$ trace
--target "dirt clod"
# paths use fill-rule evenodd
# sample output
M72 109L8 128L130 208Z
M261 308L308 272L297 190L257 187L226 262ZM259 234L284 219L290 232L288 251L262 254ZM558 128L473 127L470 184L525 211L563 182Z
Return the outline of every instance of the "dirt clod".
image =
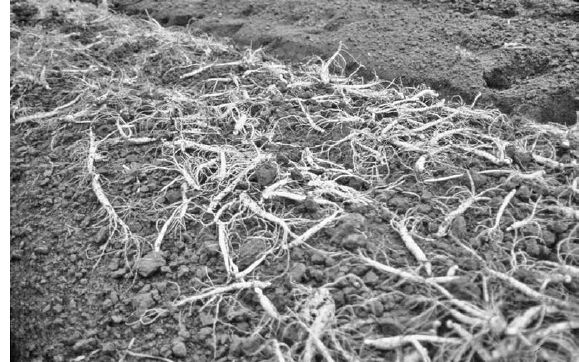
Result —
M174 356L178 358L183 358L187 357L187 348L185 344L182 340L175 340L172 345L171 350Z
M151 252L140 259L137 265L137 270L140 275L145 278L150 276L159 270L166 265L166 261L162 253L158 252Z

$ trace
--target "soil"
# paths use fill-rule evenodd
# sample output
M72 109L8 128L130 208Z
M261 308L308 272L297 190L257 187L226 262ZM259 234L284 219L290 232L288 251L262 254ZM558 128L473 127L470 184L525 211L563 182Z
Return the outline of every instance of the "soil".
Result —
M108 13L90 4L11 0L10 252L11 361L264 361L295 360L375 361L392 360L478 361L492 357L496 360L570 360L579 350L579 187L579 128L536 124L442 98L428 88L394 86L385 82L367 83L347 58L296 64L283 63L264 52L244 51L181 27L166 29L153 22ZM238 34L275 17L277 5L240 7L218 2L223 15L212 20L212 7L194 20L196 26L221 24L222 35ZM511 79L511 64L502 71L490 71L485 77L505 92L523 88L523 79ZM322 17L306 18L297 7L285 34L310 34ZM330 6L322 1L315 9L337 25L323 25L336 36L354 25L322 10ZM532 51L517 49L518 59L528 59L536 73L543 61ZM563 30L573 18L560 15L562 5L547 8ZM370 8L350 3L343 5L349 16L366 16ZM454 9L478 14L474 19L500 16L478 6ZM276 55L301 49L299 41L270 48ZM412 23L408 3L381 4L406 9L396 17ZM237 10L244 14L242 26L223 25ZM416 335L418 340L394 343L380 339ZM421 3L437 15L452 6ZM448 217L472 198L474 204L455 218ZM410 249L409 234L426 259ZM302 52L335 49L335 44ZM526 19L545 21L531 11ZM532 315L520 328L520 315ZM272 43L289 41L281 35ZM574 42L562 36L561 45Z
M148 14L164 25L188 26L216 36L232 38L238 44L265 47L268 52L288 61L302 61L315 55L328 58L341 42L351 55L349 67L353 72L362 64L366 67L359 73L371 78L376 74L381 78L412 86L425 83L446 97L460 96L464 102L471 103L480 92L479 105L491 105L508 114L522 116L540 122L553 122L571 125L576 122L579 109L579 37L578 33L579 5L574 0L472 1L431 1L427 0L395 1L363 0L359 1L255 0L226 1L184 0L161 1L151 0L113 0L117 10L132 14Z

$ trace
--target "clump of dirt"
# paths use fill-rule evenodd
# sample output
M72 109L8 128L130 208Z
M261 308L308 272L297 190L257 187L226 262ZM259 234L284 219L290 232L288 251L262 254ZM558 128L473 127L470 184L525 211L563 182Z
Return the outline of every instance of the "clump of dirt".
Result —
M577 355L579 269L578 238L579 129L552 123L541 125L443 98L429 87L400 87L379 78L363 79L342 48L325 58L295 65L284 64L261 50L236 50L231 46L183 28L167 29L156 23L113 14L86 4L30 1L40 11L29 22L10 24L21 36L11 39L11 292L11 355L16 360L140 360L187 361L272 360L507 360L530 357L545 360L565 360ZM251 7L246 14L262 11Z
M349 50L348 66L354 70L364 63L366 70L357 73L371 79L375 73L384 79L410 86L426 84L448 98L458 95L469 104L476 98L479 104L493 106L508 114L522 116L542 123L551 122L572 125L577 121L579 84L578 79L579 40L576 35L577 3L571 0L483 1L379 1L373 0L353 1L294 1L248 0L229 2L183 1L177 0L162 2L146 0L135 3L129 0L114 0L116 9L132 14L149 14L165 25L188 26L218 36L228 37L243 45L263 46L270 53L289 61L300 61L314 55L329 57L341 42Z
M11 23L19 24L22 25L30 23L34 17L38 14L38 8L32 5L25 1L11 0L10 7Z

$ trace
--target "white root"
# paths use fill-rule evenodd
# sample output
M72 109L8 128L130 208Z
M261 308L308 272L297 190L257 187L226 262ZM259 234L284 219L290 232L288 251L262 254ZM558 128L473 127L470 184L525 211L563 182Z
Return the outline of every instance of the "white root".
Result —
M308 240L315 234L321 230L329 225L337 219L338 219L342 211L338 210L328 217L324 219L312 227L307 230L301 235L297 237L290 243L284 249L289 249L300 245L304 243Z
M517 316L510 322L505 330L505 335L517 335L521 333L541 314L545 315L549 314L553 314L559 311L557 307L551 306L542 305L538 305L528 309L522 314Z
M480 318L468 316L458 311L451 308L447 309L451 315L458 321L464 324L466 324L474 327L475 326L479 326L484 325L484 320Z
M125 243L129 242L132 237L131 231L127 224L122 220L108 199L99 181L101 176L96 171L94 163L99 156L97 152L99 142L96 141L94 134L91 129L89 136L89 146L87 162L87 171L91 178L91 183L93 191L99 202L106 212L109 218L109 222L115 231L118 225L119 226ZM103 251L95 265L99 262L110 240L110 237L103 247Z
M164 362L174 362L173 360L166 358L152 355L148 354L140 353L128 350L124 352L126 353L126 354L139 359L152 360L156 360Z
M455 218L463 214L468 209L476 202L481 199L481 197L473 196L467 199L460 204L458 208L452 211L446 215L443 221L439 227L437 232L434 237L441 238L447 235L448 230Z
M229 241L226 228L226 224L222 222L218 221L217 223L218 233L218 241L221 252L223 258L225 269L228 275L234 274L238 272L238 268L235 264L231 258L229 251Z
M374 260L360 254L359 257L363 262L379 270L387 273L395 275L403 279L414 282L422 283L426 283L425 279L417 275L413 274L409 272L399 270L393 267L388 266L378 262Z
M302 111L305 115L308 122L313 129L321 133L325 133L325 130L316 124L309 113L305 108L302 102L298 99L297 101Z
M448 181L461 178L464 177L464 174L460 174L458 175L454 175L443 177L431 179L427 179L422 182L426 183L432 183Z
M287 240L288 235L291 236L296 236L291 230L289 226L286 221L262 209L256 202L251 199L247 193L243 192L239 197L242 204L245 206L255 214L259 216L280 226L284 231L284 240Z
M414 341L433 344L447 344L456 345L464 343L461 338L441 337L433 335L409 335L405 336L388 337L376 339L365 339L363 344L382 350L390 350L398 348L408 344L413 344Z
M286 185L291 181L286 177L268 186L263 190L261 195L263 199L268 199L272 198L272 194L281 187Z
M15 120L13 124L22 124L27 122L36 121L47 118L53 117L59 114L62 110L67 108L73 105L79 101L82 95L81 93L74 99L68 103L61 106L57 107L52 111L39 113L27 116L20 117Z
M502 217L506 209L506 208L516 193L517 189L514 189L509 192L505 198L498 211L497 214L495 221L494 228L497 229L499 228Z
M429 356L428 351L419 341L413 339L412 344L420 356L423 362L430 362L431 360Z
M263 254L256 260L245 269L243 271L239 272L235 272L234 275L235 279L241 280L244 278L256 269L265 260L267 256L273 253L275 249L270 249L269 251Z
M260 163L270 157L266 155L260 154L253 161L253 162L244 169L218 194L213 198L208 207L208 212L213 212L220 202L227 196L236 188L238 184L242 182L249 173Z
M411 97L396 101L392 102L392 105L400 105L405 103L416 102L420 101L424 98L436 98L439 96L438 93L433 90L429 89L425 89L417 93Z
M414 240L410 234L403 220L399 220L399 221L392 219L391 223L394 229L398 232L402 239L406 247L416 259L420 263L425 266L426 272L428 276L432 275L432 266L430 262L422 250Z
M333 360L326 346L322 343L321 338L325 334L325 330L334 318L335 308L333 301L327 300L317 311L317 315L311 326L308 328L309 334L308 340L306 342L303 360L306 361L313 361L315 354L314 346L317 348L327 361L333 361Z
M525 284L519 281L512 277L500 272L491 269L487 269L487 272L494 277L503 281L509 284L514 288L518 290L529 297L547 303L553 304L561 308L568 309L577 309L577 306L572 305L567 302L545 295L534 290Z
M161 245L164 238L166 234L169 230L178 220L182 220L185 216L191 199L187 198L186 194L187 190L187 184L182 184L182 197L183 201L173 212L170 217L166 220L161 229L154 243L154 250L158 253L161 249Z
M579 167L579 165L577 162L571 163L562 163L551 159L546 157L541 156L536 154L532 154L532 157L534 161L541 164L546 165L552 168L560 169L571 168L575 168Z
M464 134L473 130L470 128L457 128L455 129L451 129L447 131L439 133L430 138L428 142L429 146L434 147L434 146L438 146L439 141L446 137L451 136L455 134Z
M455 147L460 149L464 151L472 153L494 164L499 165L511 165L513 161L509 158L499 158L487 152L482 150L460 145L456 145Z
M256 287L255 286L254 290L258 297L260 304L267 314L276 320L282 321L282 318L278 311L269 298L264 295L263 292L262 288Z
M475 337L469 332L460 325L449 320L447 322L447 326L455 331L466 343L471 345L473 349L477 352L480 358L484 361L491 361L492 359L491 354L486 350L482 346L479 341L477 341Z
M342 44L340 41L338 48L338 49L328 60L324 62L322 60L322 64L320 70L320 79L323 84L327 84L331 82L330 81L329 67L340 54L342 48Z
M248 120L248 118L246 114L240 111L237 113L239 113L237 118L235 118L235 122L233 134L236 135L243 131Z
M183 150L190 149L196 149L201 151L214 153L218 154L222 152L229 153L238 153L238 151L234 149L228 147L224 147L212 146L203 144L188 140L176 140L169 142L170 141L164 142L164 145L170 147L179 148Z
M286 360L280 346L280 343L275 339L273 339L272 342L274 353L275 357L276 357L278 362L286 362Z
M540 195L537 200L533 205L533 209L530 215L524 219L519 221L517 221L510 225L506 230L509 231L517 230L526 226L532 223L535 217L537 207L541 199Z
M252 288L259 288L263 289L268 287L272 284L270 282L252 281L243 281L223 286L214 288L210 290L200 294L183 298L180 300L172 304L175 307L179 307L189 303L194 303L198 301L218 295L234 291Z

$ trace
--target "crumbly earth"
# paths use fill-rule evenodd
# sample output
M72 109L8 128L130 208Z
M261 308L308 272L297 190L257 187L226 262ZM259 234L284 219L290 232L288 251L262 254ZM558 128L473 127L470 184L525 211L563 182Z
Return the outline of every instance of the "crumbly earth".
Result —
M567 361L579 352L579 128L555 124L541 125L441 97L429 87L402 87L352 74L350 58L343 52L291 66L261 51L241 50L190 29L161 27L158 23L112 14L89 4L15 0L11 2L11 69L10 162L11 194L10 275L11 361L319 361L431 360L436 361Z
M526 117L540 122L575 123L579 109L579 36L577 30L579 4L572 0L500 0L433 1L327 0L283 0L197 1L183 0L160 1L152 0L114 0L117 9L132 14L142 14L146 11L162 24L188 26L214 35L230 37L240 44L266 47L268 52L287 60L300 62L314 54L327 57L334 53L341 41L351 55L349 66L353 72L361 64L367 67L360 73L371 79L376 72L381 78L412 86L425 83L446 97L460 96L469 104L480 92L479 105L494 105L507 114Z

